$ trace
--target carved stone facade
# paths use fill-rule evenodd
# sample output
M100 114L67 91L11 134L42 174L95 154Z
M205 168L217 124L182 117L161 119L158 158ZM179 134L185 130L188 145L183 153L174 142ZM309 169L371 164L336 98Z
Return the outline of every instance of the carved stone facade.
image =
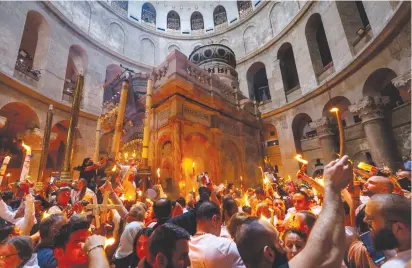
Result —
M321 138L325 136L329 136L337 134L336 133L336 124L334 124L332 123L330 118L326 117L323 117L319 119L310 123L309 124L311 128L315 129L319 138Z
M363 124L369 121L379 119L383 119L385 116L385 107L389 102L389 98L387 97L378 97L366 96L360 101L356 104L349 107L351 113L358 114L362 120Z
M181 196L198 187L195 177L206 170L215 184L224 183L234 183L240 186L240 176L242 176L245 187L254 185L259 181L258 168L261 164L262 159L258 132L260 128L260 124L255 115L249 112L248 108L242 109L236 103L228 102L229 98L223 94L218 86L222 78L213 73L207 76L214 81L211 86L207 81L193 79L193 73L199 74L205 71L191 63L180 51L175 50L159 68L166 71L154 81L153 104L153 115L154 121L151 132L152 148L149 150L155 152L153 156L149 161L153 172L160 168L160 180L167 193L174 197ZM187 72L189 66L191 70L191 74Z

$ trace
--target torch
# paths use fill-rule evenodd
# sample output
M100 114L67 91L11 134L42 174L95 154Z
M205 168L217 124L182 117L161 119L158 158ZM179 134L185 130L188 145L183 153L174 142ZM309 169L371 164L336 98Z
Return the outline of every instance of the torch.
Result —
M334 107L328 111L333 112L335 113L338 125L339 135L339 155L342 156L343 156L344 150L344 133L343 129L342 122L340 119L340 115L339 110L337 107Z
M306 170L308 162L307 160L303 159L301 155L299 154L298 153L295 157L295 158L298 162L302 164L301 169L300 167L300 171L304 173Z

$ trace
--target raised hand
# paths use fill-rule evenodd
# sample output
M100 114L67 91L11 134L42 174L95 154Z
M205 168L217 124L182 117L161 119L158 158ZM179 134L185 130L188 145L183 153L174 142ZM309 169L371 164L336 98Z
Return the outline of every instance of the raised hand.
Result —
M328 187L334 191L339 192L344 189L353 178L353 169L352 165L349 160L349 157L346 155L341 158L333 161L332 161L324 167L324 173L325 187Z

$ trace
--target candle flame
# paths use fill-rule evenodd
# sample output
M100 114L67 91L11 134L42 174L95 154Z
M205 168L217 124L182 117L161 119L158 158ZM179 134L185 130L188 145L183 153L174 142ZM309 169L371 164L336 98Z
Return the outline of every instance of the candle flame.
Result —
M157 169L157 175L159 179L160 177L160 168Z
M153 204L153 203L150 199L146 198L146 202L147 202L151 204Z
M261 220L265 220L269 222L270 222L269 219L262 214L260 218Z
M23 142L22 141L22 145L25 150L26 150L26 154L30 155L31 153L31 147L27 145Z
M193 162L192 165L193 168L195 168L195 162Z
M115 164L113 168L112 167L112 172L115 172L117 168L117 166Z
M251 207L250 206L250 205L248 201L248 197L245 193L244 196L244 200L245 206Z
M120 196L120 200L122 201L125 201L125 198L123 194Z
M124 154L124 157L127 161L128 157L128 153L126 151Z
M337 112L340 110L336 107L331 108L329 111L332 112Z
M11 175L9 172L6 176L6 177L10 177Z
M295 159L299 162L303 164L308 164L308 161L303 159L301 155L299 154L298 153L295 157Z
M104 247L107 248L105 247L110 246L114 244L115 243L115 239L113 237L108 239L105 241L105 243Z
M52 214L47 213L47 212L46 210L43 214L42 220L43 219L47 218Z
M138 196L141 196L142 195L142 191L140 190L137 192Z
M137 157L136 156L135 150L132 155L133 158Z

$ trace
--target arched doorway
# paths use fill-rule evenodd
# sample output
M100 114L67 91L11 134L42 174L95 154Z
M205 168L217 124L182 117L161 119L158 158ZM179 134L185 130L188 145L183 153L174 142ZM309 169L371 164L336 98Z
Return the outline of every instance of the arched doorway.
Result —
M256 62L250 66L248 70L246 75L249 91L249 95L250 99L255 100L259 104L263 104L271 100L271 97L269 89L268 82L265 65L260 62Z

